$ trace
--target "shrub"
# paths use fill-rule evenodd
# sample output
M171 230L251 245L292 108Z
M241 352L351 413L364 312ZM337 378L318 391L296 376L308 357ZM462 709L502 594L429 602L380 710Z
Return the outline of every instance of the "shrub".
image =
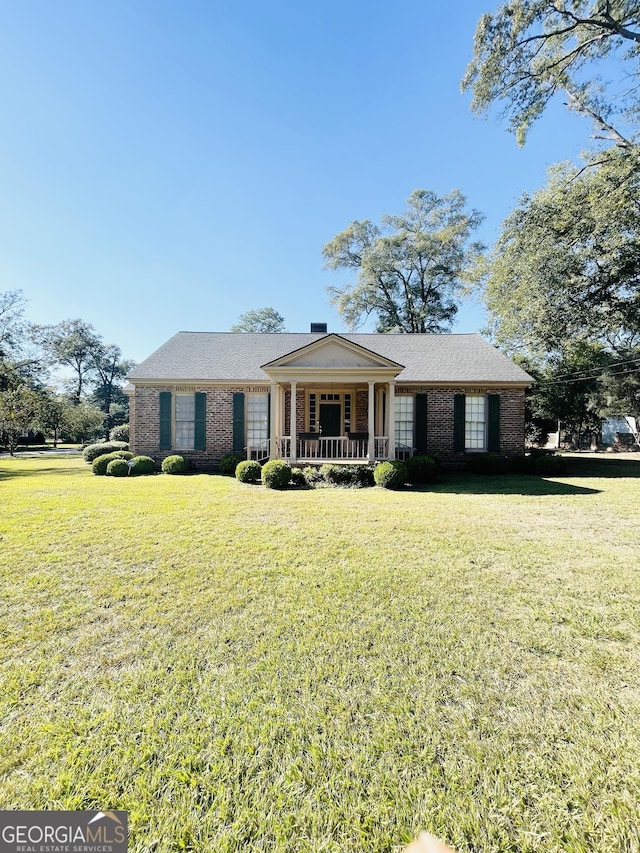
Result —
M297 486L306 486L307 482L304 475L303 470L299 468L293 468L291 471L291 475L290 484Z
M391 489L397 489L402 487L407 479L407 470L405 464L397 460L383 462L375 467L373 472L375 483L382 488Z
M115 441L111 442L104 442L88 445L83 452L83 457L86 462L91 463L98 457L102 455L118 451L128 451L129 447L128 443L124 441Z
M154 473L155 469L155 461L150 457L141 455L135 457L131 460L133 464L132 465L130 471L131 476L140 476Z
M129 460L133 458L133 454L128 451L120 450L110 453L104 454L94 459L92 463L92 470L95 475L102 476L106 476L108 464L112 461L117 459L122 460Z
M326 463L320 469L320 476L328 483L335 486L351 488L360 488L374 485L373 471L369 466L363 465L341 465Z
M488 475L503 474L508 471L508 465L504 458L495 453L477 453L471 455L466 464L466 469L475 474Z
M235 476L237 466L240 462L245 460L245 455L237 452L232 452L224 455L220 461L220 469L222 474L228 476Z
M318 482L322 481L323 478L319 468L312 466L306 466L302 471L305 482L310 486L314 486Z
M535 473L542 475L558 476L566 474L567 470L566 460L562 456L556 455L544 455L537 457L534 461L533 466Z
M320 475L324 481L332 485L345 485L349 479L349 475L347 472L347 466L343 466L330 463L324 463L320 469Z
M275 489L285 489L289 482L291 477L291 469L287 463L282 460L275 459L269 461L263 466L261 474L263 484L266 488Z
M168 474L182 474L188 472L188 464L184 457L179 455L172 455L163 459L161 466L162 472Z
M520 475L533 474L534 472L534 466L535 460L533 456L525 454L520 454L511 458L509 465L512 473Z
M237 480L243 483L254 483L260 480L262 470L260 464L254 460L243 460L236 465L235 475Z
M115 426L111 429L109 433L109 437L110 441L118 441L129 442L130 435L129 430L129 424L123 424L121 425Z
M129 475L129 466L126 460L119 458L111 460L108 464L106 470L106 475L109 476L121 477Z
M437 461L432 457L426 454L418 454L408 458L405 463L407 470L407 476L410 483L433 483L437 479L438 471Z

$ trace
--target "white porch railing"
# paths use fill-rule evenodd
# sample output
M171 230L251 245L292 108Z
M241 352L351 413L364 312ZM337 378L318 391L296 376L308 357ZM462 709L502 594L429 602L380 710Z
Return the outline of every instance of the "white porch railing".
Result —
M261 441L247 446L247 459L256 461L262 464L270 459L270 443L268 439Z
M375 460L387 460L389 455L388 450L389 444L389 440L387 436L375 436Z
M354 461L368 461L368 439L352 439L346 436L328 437L319 435L316 439L296 439L296 459L301 462L331 461L335 460ZM276 439L276 457L287 460L291 459L291 436L283 436ZM388 455L388 436L376 436L374 440L374 451L376 460L386 459Z

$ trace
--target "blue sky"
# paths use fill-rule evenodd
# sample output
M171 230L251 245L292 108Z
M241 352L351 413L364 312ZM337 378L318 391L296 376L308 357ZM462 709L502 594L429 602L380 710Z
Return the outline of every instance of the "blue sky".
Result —
M432 189L441 194L458 187L487 218L477 237L490 244L521 193L539 187L550 163L577 157L588 142L590 127L558 103L546 112L520 150L497 114L484 121L473 117L458 86L472 51L473 30L481 13L496 8L493 1L440 4L399 0L394 4L360 0L309 3L247 0L241 4L187 2L3 2L0 6L0 291L23 289L30 321L47 324L78 316L92 324L108 343L119 343L125 356L140 361L178 330L226 330L245 310L271 305L284 315L289 331L308 331L309 321L326 321L334 332L344 327L328 302L325 286L345 284L349 276L322 270L321 247L352 221L400 211L413 188ZM454 331L477 331L484 321L480 306L470 303L462 307Z

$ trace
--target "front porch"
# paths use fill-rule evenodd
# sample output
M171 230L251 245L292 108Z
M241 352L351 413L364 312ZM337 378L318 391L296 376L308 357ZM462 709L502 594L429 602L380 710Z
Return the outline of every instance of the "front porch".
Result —
M261 367L270 381L268 422L260 436L254 430L247 440L247 455L257 460L282 459L293 465L320 464L327 462L371 464L396 457L395 381L404 366L336 335L330 335Z
M299 465L315 465L327 463L370 464L389 459L389 436L373 436L373 456L369 452L369 443L368 436L355 437L351 435L329 437L316 434L301 434L295 440L295 453L292 454L292 436L277 437L275 443L275 458L283 459L289 463ZM248 445L247 452L248 458L265 463L270 457L271 441L264 441L253 445ZM396 457L404 457L411 454L410 448L396 448Z

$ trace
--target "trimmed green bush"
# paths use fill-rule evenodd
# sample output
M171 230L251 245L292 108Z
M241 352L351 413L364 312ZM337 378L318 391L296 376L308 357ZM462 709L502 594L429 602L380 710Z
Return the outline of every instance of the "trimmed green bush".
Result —
M129 466L126 460L117 458L110 461L107 466L106 471L107 476L123 477L129 475Z
M509 465L511 473L519 475L535 474L534 468L535 458L528 454L519 454L510 459Z
M275 459L269 461L263 466L261 474L263 484L266 488L275 489L284 489L289 484L291 476L291 469L289 465L282 460Z
M562 456L556 455L543 455L535 459L533 465L534 472L540 475L559 476L566 474L567 470L567 465L566 461Z
M365 465L342 465L327 463L320 468L320 476L328 483L335 486L351 488L360 488L374 485L373 473L373 469Z
M129 444L125 441L112 441L110 442L104 442L88 445L83 452L83 457L86 462L91 463L99 456L118 451L129 451Z
M118 441L129 442L130 434L129 425L128 423L113 427L109 433L109 437L110 441Z
M487 475L491 475L504 474L508 472L509 468L508 464L504 458L495 453L486 453L475 453L471 455L467 461L466 466L467 470L474 474Z
M432 457L426 454L419 454L409 457L405 463L407 470L408 482L419 484L424 483L432 483L436 481L438 474L438 466L436 460Z
M154 473L155 469L155 461L150 457L141 455L134 457L131 461L133 463L130 470L130 476L141 476Z
M237 464L235 472L236 479L240 482L245 483L255 483L261 479L262 468L258 462L254 460L243 460Z
M305 487L307 483L303 472L301 468L292 468L291 475L290 484L292 485Z
M107 472L107 467L110 462L118 459L121 460L129 460L133 458L133 454L128 451L119 450L111 453L101 455L94 459L92 463L92 473L99 476L105 476Z
M313 486L324 479L323 478L319 468L312 466L306 466L302 471L304 479L308 486Z
M342 485L346 484L349 478L345 468L348 466L342 466L331 463L324 463L320 469L320 475L324 481L332 485Z
M373 474L376 485L388 489L398 489L402 487L407 480L407 470L404 463L397 460L387 461L381 463L374 468Z
M220 461L220 470L223 475L228 476L235 476L237 465L241 462L245 460L245 455L237 452L232 452L224 455Z
M163 459L161 466L162 473L179 475L188 472L188 464L184 457L179 455L172 455Z

